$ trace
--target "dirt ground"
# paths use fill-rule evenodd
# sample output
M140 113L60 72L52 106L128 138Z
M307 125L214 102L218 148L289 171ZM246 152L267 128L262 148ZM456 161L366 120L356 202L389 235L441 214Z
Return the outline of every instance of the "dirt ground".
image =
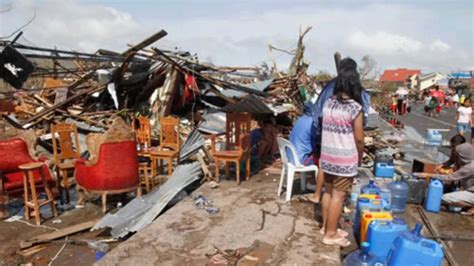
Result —
M25 222L15 221L12 222L0 221L0 265L19 265L25 263L31 263L34 265L47 265L50 261L64 244L64 240L58 240L44 245L45 249L31 256L23 257L17 253L21 241L28 240L37 235L54 232L54 230L43 227L36 227L34 219L29 221L30 225L25 224ZM41 225L60 229L69 226L99 218L102 214L100 207L93 204L86 204L85 208L76 209L65 212L55 218L46 219ZM95 252L85 244L68 244L57 257L52 265L92 265L95 261ZM89 232L85 232L70 236L68 240L73 240L98 239L99 235L102 231ZM53 220L61 219L60 224L53 224Z

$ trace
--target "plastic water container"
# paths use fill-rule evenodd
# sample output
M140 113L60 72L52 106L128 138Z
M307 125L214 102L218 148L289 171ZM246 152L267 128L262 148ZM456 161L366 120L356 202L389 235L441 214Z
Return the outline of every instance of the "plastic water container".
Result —
M407 203L418 204L422 204L425 196L426 188L426 182L424 179L410 178L406 180L405 181L409 187L409 192L408 196Z
M406 208L406 204L409 192L409 188L407 184L402 181L398 180L388 184L388 188L391 192L391 210L395 213L400 213L404 212Z
M382 188L381 191L382 204L385 211L386 210L391 210L391 191L387 188Z
M376 184L374 180L369 180L369 183L361 188L361 194L376 194L380 195L380 189L377 184Z
M367 237L367 233L369 225L372 221L381 220L389 220L389 221L393 220L393 218L390 212L380 212L364 211L361 218L360 235L360 241L361 243L366 241Z
M380 196L379 195L375 195L361 194L358 199L355 214L353 226L353 230L356 240L360 240L360 229L361 217L362 213L366 212L367 211L383 211L382 201Z
M400 265L421 265L432 266L441 265L444 255L442 246L435 241L424 238L420 235L422 226L421 224L417 223L412 231L403 232L394 240L387 259L387 264L395 266Z
M370 245L370 251L382 261L386 261L389 252L391 248L393 241L403 232L408 232L408 227L404 220L395 217L392 221L388 220L376 220L370 223L368 228L367 235L367 241Z
M428 144L434 146L440 146L442 142L442 137L441 133L437 130L433 129L428 129L426 139Z
M432 179L429 185L427 197L425 203L425 209L430 212L436 212L436 213L440 211L441 204L441 200L443 195L443 184L440 180L434 179Z
M383 265L378 259L375 255L370 252L370 244L364 241L361 245L361 250L359 250L355 251L350 254L344 259L343 264L345 266L368 266Z
M374 168L374 175L377 177L389 178L393 178L395 174L395 168L393 164L381 162L376 162Z

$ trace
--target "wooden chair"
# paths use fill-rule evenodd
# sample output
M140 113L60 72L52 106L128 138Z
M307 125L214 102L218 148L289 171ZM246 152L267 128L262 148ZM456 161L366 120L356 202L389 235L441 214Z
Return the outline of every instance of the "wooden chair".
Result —
M235 163L237 184L240 184L240 161L245 159L245 176L247 181L250 177L250 141L251 117L249 113L227 113L226 119L225 150L217 150L215 143L215 136L211 138L212 142L211 150L215 161L216 167L216 179L219 180L219 163L223 160L226 164L226 175L229 176L229 170L231 162Z
M140 115L137 119L139 124L137 128L136 129L135 121L133 121L132 126L132 127L136 133L137 142L140 146L140 148L139 155L143 154L147 154L148 149L151 148L151 126L150 122L148 118Z
M77 126L75 124L61 123L53 124L51 128L53 147L54 158L58 180L58 187L60 191L61 197L61 202L64 203L61 188L62 186L65 191L66 201L68 204L70 200L69 189L68 171L73 170L74 168L74 160L80 158L80 148L78 138ZM59 137L59 141L57 140L57 136ZM62 185L61 182L61 176L62 178Z
M179 164L180 140L180 121L178 117L170 116L165 117L160 117L160 146L156 149L151 150L150 153L152 161L152 165L153 176L157 176L158 160L159 164L160 172L163 173L163 160L166 160L168 165L168 176L172 175L172 161L176 158Z

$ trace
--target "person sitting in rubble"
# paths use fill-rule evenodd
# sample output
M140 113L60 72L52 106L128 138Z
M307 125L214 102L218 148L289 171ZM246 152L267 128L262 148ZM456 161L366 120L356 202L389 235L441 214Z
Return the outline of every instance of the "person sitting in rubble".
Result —
M456 146L456 160L460 167L453 173L448 175L439 173L431 174L426 173L418 174L424 177L434 177L438 178L447 184L457 181L460 181L461 185L461 190L443 194L442 201L445 205L465 208L468 210L463 214L474 215L474 145L468 143L464 143Z
M260 166L262 167L266 164L273 164L273 157L277 151L278 148L276 139L278 134L278 132L275 126L275 119L272 117L265 117L257 120L258 128L253 129L250 134L251 144L251 152L259 158L260 162Z
M297 158L301 164L306 166L311 165L318 165L318 159L315 153L316 135L316 129L314 125L312 116L311 111L311 103L307 102L304 107L304 111L303 115L299 117L294 125L290 135L289 139L295 148L298 158ZM309 200L315 203L319 203L320 199L320 194L308 197L308 201ZM312 176L316 183L318 179L323 178L323 172L318 170L318 177L314 176L314 172L311 172ZM295 158L292 158L290 153L289 155L291 161L295 160Z
M456 151L456 147L466 142L466 139L462 136L458 134L457 134L450 139L450 148L451 146L450 156L448 160L441 164L436 167L436 171L442 173L446 169L451 168L454 170L460 169L460 165L458 163Z

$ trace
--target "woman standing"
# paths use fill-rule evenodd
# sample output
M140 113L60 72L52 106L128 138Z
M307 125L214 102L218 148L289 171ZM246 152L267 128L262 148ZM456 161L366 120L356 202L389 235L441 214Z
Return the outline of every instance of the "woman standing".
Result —
M459 135L464 136L465 132L468 132L470 126L472 111L471 102L470 98L466 98L463 103L457 110L456 118L457 126L457 130Z
M362 104L362 88L357 70L355 69L341 70L336 80L333 97L326 102L323 109L322 133L320 167L324 174L324 182L325 189L322 200L323 220L323 228L324 234L323 243L330 245L348 246L350 243L346 238L348 234L344 231L337 229L342 207L347 193L350 193L354 177L358 174L357 168L362 159L364 143ZM347 58L341 61L341 63L357 64L354 60Z

